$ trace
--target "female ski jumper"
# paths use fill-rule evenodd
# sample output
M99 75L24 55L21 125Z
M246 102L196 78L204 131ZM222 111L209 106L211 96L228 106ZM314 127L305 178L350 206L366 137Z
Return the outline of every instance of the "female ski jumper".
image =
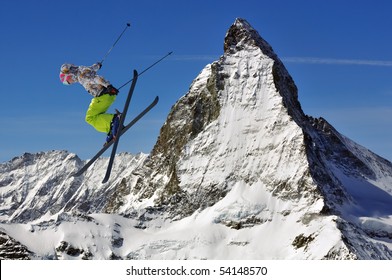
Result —
M60 79L65 85L69 85L78 82L93 96L93 98L87 110L85 118L86 122L93 126L98 131L103 132L108 134L107 142L111 140L116 133L112 133L113 121L119 118L119 114L110 114L106 113L108 109L114 102L119 91L111 85L109 81L98 75L97 76L97 71L103 66L99 63L94 64L91 66L76 66L68 63L61 66L60 75Z

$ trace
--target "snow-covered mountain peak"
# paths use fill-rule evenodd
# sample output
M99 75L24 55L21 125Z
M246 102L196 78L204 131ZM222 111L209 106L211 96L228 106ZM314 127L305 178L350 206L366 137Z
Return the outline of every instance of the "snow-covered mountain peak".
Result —
M134 201L153 203L154 209L170 219L181 219L200 211L219 208L219 215L213 219L217 223L232 227L242 228L246 225L251 227L266 226L273 220L295 220L312 231L305 234L301 225L297 232L294 225L286 236L287 240L311 240L318 244L333 231L338 241L323 251L323 258L368 258L371 251L385 246L376 242L370 252L353 253L354 248L364 241L360 238L347 244L340 239L342 227L347 232L363 227L361 222L369 213L352 210L358 208L358 199L363 202L364 197L353 190L351 182L359 187L369 184L388 192L387 197L373 196L382 207L384 215L392 215L392 208L387 206L391 199L390 184L392 176L392 166L389 162L377 160L379 165L363 163L365 157L375 159L374 154L342 136L325 121L305 116L298 100L297 87L283 64L268 43L244 19L237 19L227 32L224 44L224 53L220 59L206 66L192 84L188 92L173 107L166 122L162 128L158 141L151 154L147 165L142 167L139 180L131 187ZM122 208L125 212L133 208L134 202ZM380 222L379 227L385 230L389 222ZM380 258L389 258L392 252L388 251ZM283 234L283 227L273 233ZM304 255L312 253L301 247ZM361 213L365 216L350 216L354 213ZM378 173L378 177L365 175ZM373 234L373 229L366 229ZM260 198L255 200L251 196Z
M244 67L252 68L252 64L258 63L260 67L247 75L250 77L253 75L258 75L258 73L266 73L270 74L270 85L275 87L276 92L282 96L283 100L283 104L287 109L296 122L303 122L304 116L298 98L298 90L292 78L286 69L284 65L268 42L262 38L259 34L245 19L237 18L227 32L224 42L224 57L247 57L246 63L249 64Z
M241 18L237 18L227 32L224 41L224 52L226 53L230 52L231 53L244 49L247 46L254 46L262 49L264 54L271 57L276 55L275 54L271 47L259 34L246 20Z
M179 100L173 107L165 124L162 128L158 141L151 154L147 169L141 171L144 175L133 189L133 193L139 198L149 198L154 196L167 207L172 204L166 200L168 192L171 201L176 196L181 196L178 200L185 201L191 212L200 207L200 202L191 197L199 192L209 192L212 185L217 195L210 196L202 203L206 205L212 204L230 189L228 182L233 178L250 182L256 182L268 177L271 182L283 182L294 175L289 172L274 172L278 170L298 170L298 162L303 163L303 173L307 171L305 148L302 129L298 126L305 118L297 98L297 89L291 77L268 43L244 20L238 18L227 33L225 40L225 53L219 60L207 65L193 82L188 93ZM299 157L283 161L279 160L284 150L290 153L284 156L290 158L295 155ZM291 183L306 179L298 172ZM173 205L175 213L179 214L175 209L182 211L182 215L190 213ZM158 178L153 179L157 169L161 171Z

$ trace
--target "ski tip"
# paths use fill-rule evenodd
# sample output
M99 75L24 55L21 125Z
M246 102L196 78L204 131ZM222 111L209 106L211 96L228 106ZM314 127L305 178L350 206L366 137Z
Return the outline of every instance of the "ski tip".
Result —
M69 178L75 177L79 177L81 175L80 171L74 171L70 173L68 177Z

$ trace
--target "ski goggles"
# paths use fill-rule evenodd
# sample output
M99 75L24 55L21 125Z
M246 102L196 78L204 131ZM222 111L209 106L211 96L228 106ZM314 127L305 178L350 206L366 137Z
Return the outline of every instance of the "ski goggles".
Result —
M73 82L71 82L72 78L72 76L73 75L69 74L60 73L60 78L61 82L65 85L69 85Z

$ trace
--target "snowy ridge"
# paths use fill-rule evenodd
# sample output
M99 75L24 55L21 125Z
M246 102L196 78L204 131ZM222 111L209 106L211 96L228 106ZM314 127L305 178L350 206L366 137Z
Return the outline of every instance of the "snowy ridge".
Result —
M71 176L73 172L81 167L83 163L75 154L71 154L65 151L53 151L34 154L27 153L8 162L0 165L1 206L0 211L2 221L23 222L28 222L65 211L97 212L106 211L110 203L109 199L126 179L118 174L126 175L146 160L147 155L141 154L135 156L127 154L119 154L114 170L118 176L113 178L109 187L102 187L101 181L104 174L108 159L100 159L82 176L78 178Z
M101 159L81 178L76 179L65 176L81 166L81 160L74 155L64 152L52 152L23 156L0 166L1 218L0 232L20 249L15 256L37 259L392 259L392 164L337 132L326 120L313 118L304 114L298 101L295 83L269 44L244 19L237 19L227 32L224 44L224 53L220 59L207 65L196 78L185 95L174 105L149 156L141 154L136 156L122 154L117 157L112 181L104 186L100 184L108 159Z

